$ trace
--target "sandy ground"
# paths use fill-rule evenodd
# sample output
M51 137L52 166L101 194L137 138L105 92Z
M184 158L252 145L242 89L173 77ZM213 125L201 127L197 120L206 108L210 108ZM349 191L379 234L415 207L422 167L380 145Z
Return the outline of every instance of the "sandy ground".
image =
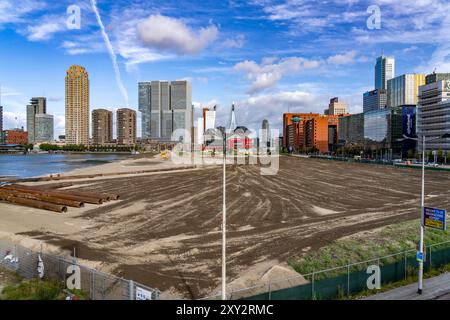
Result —
M65 215L0 203L0 237L9 235L17 241L44 242L47 247L70 251L74 246L78 256L105 271L163 290L163 297L199 298L217 293L220 287L221 261L222 174L220 166L149 174L75 180L73 188L85 191L116 192L121 193L121 200L79 209L70 208ZM420 170L292 157L280 157L280 171L274 176L261 176L259 166L227 166L228 282L231 289L238 289L296 275L285 263L289 258L310 250L315 250L337 239L403 221L417 218L420 190ZM448 173L431 171L426 173L427 205L450 209L450 177ZM88 168L99 173L100 166ZM299 276L297 284L306 281Z

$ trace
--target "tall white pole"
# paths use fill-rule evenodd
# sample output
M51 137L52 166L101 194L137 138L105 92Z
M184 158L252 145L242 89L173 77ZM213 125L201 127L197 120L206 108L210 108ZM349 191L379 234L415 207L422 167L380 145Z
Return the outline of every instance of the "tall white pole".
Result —
M222 228L222 300L227 300L226 289L226 133L224 133L223 158L223 205Z
M420 218L421 216L420 227L420 236L419 251L422 255L423 257L424 247L424 228L423 221L424 207L425 185L425 152L426 148L425 144L426 142L425 137L423 134L422 149L422 180L421 203L421 213ZM419 261L419 270L418 289L418 293L422 295L423 283L423 260Z

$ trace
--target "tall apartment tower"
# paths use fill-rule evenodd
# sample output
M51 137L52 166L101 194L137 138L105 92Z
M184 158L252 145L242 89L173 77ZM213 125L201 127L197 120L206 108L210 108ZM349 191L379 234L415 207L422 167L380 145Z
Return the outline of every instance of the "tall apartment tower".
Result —
M0 105L0 135L3 130L3 106Z
M2 135L3 129L3 107L1 103L1 96L2 94L1 89L1 85L0 87L0 136Z
M386 108L387 104L387 99L388 99L386 90L378 89L376 89L371 91L364 93L363 98L363 112L365 113L371 111L382 109Z
M120 145L132 145L136 144L136 111L131 109L126 108L122 108L117 110L117 143Z
M388 81L387 86L388 90L387 105L390 107L396 107L406 105L417 105L418 101L419 87L425 84L425 78L426 78L424 74L405 74L394 78Z
M111 143L113 138L113 114L111 111L104 109L96 109L92 111L92 136L94 145L101 145Z
M27 121L28 143L32 144L41 142L48 142L53 140L53 133L54 120L52 115L46 114L47 108L46 101L46 97L34 97L30 99L30 103L26 108Z
M339 102L339 98L335 97L335 98L330 99L330 101L327 115L342 115L347 114L347 106L345 103L341 102Z
M262 129L259 144L259 146L262 152L266 152L267 151L266 148L271 146L270 139L271 141L270 130L269 121L266 119L264 119L262 123Z
M66 144L76 144L89 145L89 82L88 73L84 67L73 65L67 70L67 74L65 80L65 126Z
M178 81L148 81L139 83L139 110L142 115L142 139L167 140L171 140L172 132L178 129L187 129L190 133L193 127L192 104L192 91L190 82L183 80Z
M444 135L450 133L450 120L449 116L450 112L450 102L449 98L450 94L450 79L430 83L419 87L419 99L417 109L417 122L418 150L422 150L422 139L424 135L430 141L426 145L427 150L442 150L448 152L450 151L450 139L441 137Z
M387 90L387 81L395 77L395 59L387 57L383 55L376 59L375 72L375 89Z

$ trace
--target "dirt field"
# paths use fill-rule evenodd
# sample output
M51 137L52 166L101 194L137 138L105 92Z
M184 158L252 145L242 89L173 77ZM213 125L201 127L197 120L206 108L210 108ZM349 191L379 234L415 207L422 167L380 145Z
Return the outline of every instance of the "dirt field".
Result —
M229 166L227 175L228 237L228 281L234 281L236 288L257 281L273 266L282 266L288 258L309 250L314 250L335 240L362 231L373 229L418 217L420 188L420 170L407 169L292 157L281 157L279 174L275 176L261 176L258 166ZM66 217L74 227L71 232L57 231L57 225L47 228L41 224L34 230L22 230L21 234L69 250L75 246L79 258L100 262L96 265L105 270L159 289L167 296L180 296L186 298L199 298L215 292L220 286L221 259L222 172L220 166L201 169L141 176L90 180L70 188L108 192L119 192L123 200L96 207L70 210ZM427 205L450 209L450 173L430 171L426 173ZM3 209L16 206L0 204L0 222ZM46 215L50 221L52 213Z

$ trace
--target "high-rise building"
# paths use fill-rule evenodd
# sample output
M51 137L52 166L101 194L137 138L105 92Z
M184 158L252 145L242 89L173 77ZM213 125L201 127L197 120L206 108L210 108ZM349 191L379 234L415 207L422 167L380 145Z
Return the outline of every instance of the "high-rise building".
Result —
M380 89L387 90L387 81L395 77L395 59L387 57L383 55L376 59L375 72L375 89Z
M132 145L136 144L136 111L131 109L126 108L122 108L117 110L117 143L120 145Z
M367 112L386 108L387 104L387 94L386 90L379 89L375 89L375 90L364 93L363 98L363 113Z
M46 97L34 97L30 99L30 104L26 106L27 112L27 121L28 143L32 144L36 143L49 142L54 139L53 134L53 127L54 123L53 116L46 114L47 108L46 101Z
M187 129L192 136L193 119L192 110L192 91L190 81L181 80L179 81L148 81L139 83L139 111L141 112L142 130L142 139L148 139L171 141L173 131L180 129Z
M339 98L337 97L330 99L330 101L328 111L325 115L342 115L347 114L347 106L345 103L341 102L339 102Z
M271 147L271 139L269 121L266 119L264 119L262 123L261 133L259 142L260 152L266 152L268 147Z
M113 139L113 112L105 109L96 109L92 111L92 136L94 145L101 145L111 143Z
M1 91L1 85L0 87L0 135L3 131L3 107L1 103L2 92Z
M4 131L3 130L3 106L0 105L0 132Z
M364 113L358 113L360 114L355 114L342 117L339 118L339 143L343 145L354 144L358 144L364 142Z
M50 142L54 140L54 120L53 115L43 114L36 114L35 117L34 138L34 142L37 143L41 143Z
M450 139L440 138L445 134L450 134L450 80L440 80L440 81L427 84L419 88L419 99L417 109L417 122L418 150L422 150L422 139L424 135L427 140L433 140L425 144L427 149L428 150L439 150L450 151Z
M205 131L209 129L213 129L215 128L216 116L216 106L214 106L213 110L208 110L210 109L204 110L204 127Z
M65 82L65 126L66 144L74 144L89 145L89 80L88 73L85 68L73 64L67 71Z
M426 76L425 80L425 84L429 84L440 81L446 80L450 80L450 73L437 73L433 72L433 73Z
M364 113L364 143L365 147L374 151L378 158L391 159L399 157L403 158L407 157L408 153L415 150L415 142L407 139L403 139L404 136L415 137L415 112L416 108L413 106L401 106L399 107L381 109Z
M405 74L394 78L389 80L388 79L387 88L388 95L387 104L390 107L396 107L404 105L417 105L419 87L425 84L425 74Z
M190 82L182 80L184 81L175 81L171 82L170 94L171 106L173 113L173 130L182 129L188 130L191 133L193 125L193 119L192 114L193 110L192 105L192 91Z
M295 150L304 150L310 148L316 149L323 153L325 153L333 150L334 145L338 142L339 132L339 121L340 115L322 115L310 113L299 114L285 113L283 116L283 147L291 147Z

